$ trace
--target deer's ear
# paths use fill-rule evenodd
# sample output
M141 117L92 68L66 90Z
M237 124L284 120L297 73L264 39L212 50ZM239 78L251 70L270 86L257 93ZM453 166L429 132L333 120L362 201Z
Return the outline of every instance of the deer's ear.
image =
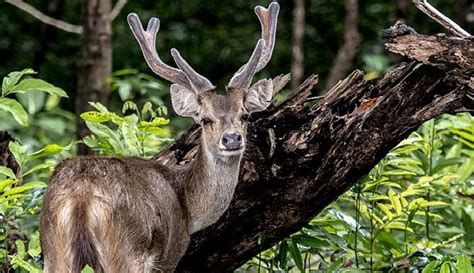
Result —
M246 109L251 113L253 112L257 112L265 110L269 106L271 102L273 91L273 84L271 79L264 79L257 82L252 86L249 89L246 96L244 104Z
M198 97L196 93L181 85L177 84L172 84L170 88L171 98L172 105L175 111L178 115L188 117L193 117L196 121L199 115L200 107L198 101Z

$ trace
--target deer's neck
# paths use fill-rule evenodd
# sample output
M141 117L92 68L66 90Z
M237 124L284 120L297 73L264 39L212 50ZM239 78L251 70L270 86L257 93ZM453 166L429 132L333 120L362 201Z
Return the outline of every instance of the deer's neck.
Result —
M189 232L193 233L206 227L216 222L228 207L233 195L238 179L241 156L234 156L223 159L212 156L206 148L201 144L197 155L189 174L185 179L184 188L185 199L190 221Z

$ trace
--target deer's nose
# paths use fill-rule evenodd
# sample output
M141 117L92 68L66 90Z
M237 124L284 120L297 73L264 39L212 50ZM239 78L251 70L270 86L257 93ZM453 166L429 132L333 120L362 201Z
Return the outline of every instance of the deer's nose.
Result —
M226 132L228 133L224 133L221 138L221 143L226 149L231 150L236 150L241 148L242 146L242 140L243 138L241 134L240 133L232 132Z

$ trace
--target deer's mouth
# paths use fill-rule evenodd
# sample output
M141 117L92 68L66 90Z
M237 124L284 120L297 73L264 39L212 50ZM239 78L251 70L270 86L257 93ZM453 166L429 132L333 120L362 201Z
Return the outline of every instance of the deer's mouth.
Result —
M224 156L230 156L239 155L243 153L244 147L242 146L235 148L228 148L220 149L221 154Z

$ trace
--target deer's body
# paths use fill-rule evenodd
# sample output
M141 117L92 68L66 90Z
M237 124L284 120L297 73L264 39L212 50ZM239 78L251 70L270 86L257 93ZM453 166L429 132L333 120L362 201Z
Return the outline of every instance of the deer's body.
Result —
M45 251L46 272L78 272L87 264L93 266L96 272L142 272L145 264L158 267L166 272L171 272L179 259L185 252L189 239L189 219L182 201L173 183L177 182L180 172L168 169L153 162L135 158L114 158L80 157L67 160L59 165L52 177L41 214L49 216L41 218L42 247Z
M150 271L157 270L171 272L186 251L191 233L215 222L228 206L237 182L239 157L226 161L219 160L213 163L200 151L195 161L183 167L169 168L153 161L136 158L79 157L67 160L58 165L52 177L48 192L61 192L52 198L46 195L42 213L50 216L41 218L42 238L55 238L55 242L43 240L43 248L48 249L50 257L54 257L54 261L48 261L45 272L73 272L73 268L82 268L88 263L98 272L142 272L144 264ZM129 260L134 260L137 264L129 264Z
M238 182L239 166L245 147L248 114L265 109L270 104L273 88L271 80L261 80L250 87L252 76L269 62L274 42L278 4L272 3L268 10L257 6L256 11L262 25L262 35L248 63L235 74L226 88L228 93L222 96L217 94L216 89L208 80L194 71L175 50L171 52L179 69L173 68L161 62L154 49L155 37L159 27L159 20L152 17L145 32L136 14L129 15L129 23L149 65L156 73L174 83L171 87L172 106L179 115L191 117L201 124L201 142L195 159L185 166L164 166L152 161L136 158L79 157L66 160L57 166L53 174L45 197L41 214L41 244L44 252L45 272L80 272L85 265L91 265L96 272L173 272L188 246L191 234L216 222L228 207Z

